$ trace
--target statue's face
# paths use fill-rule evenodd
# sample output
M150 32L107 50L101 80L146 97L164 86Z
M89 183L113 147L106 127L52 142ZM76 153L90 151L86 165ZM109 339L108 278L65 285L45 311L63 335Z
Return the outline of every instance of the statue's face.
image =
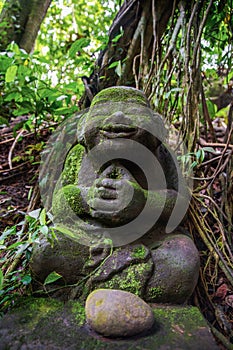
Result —
M153 111L149 108L136 103L124 102L104 102L106 103L99 104L91 109L85 119L83 128L84 140L86 146L89 150L101 142L107 139L111 139L111 140L119 143L121 138L125 138L135 140L147 146L152 150L155 150L160 143L163 137L162 133L162 129L164 129L161 119L153 113Z

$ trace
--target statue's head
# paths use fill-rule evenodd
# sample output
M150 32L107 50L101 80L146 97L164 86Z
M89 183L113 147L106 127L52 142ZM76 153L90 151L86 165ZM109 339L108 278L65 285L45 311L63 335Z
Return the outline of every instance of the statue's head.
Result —
M119 143L121 138L125 138L135 140L145 145L153 150L163 141L165 134L165 129L161 117L150 108L149 102L143 92L131 87L118 86L116 87L111 87L101 91L94 97L89 110L84 116L78 128L78 140L82 143L89 149L90 149L104 140L108 139L115 140Z

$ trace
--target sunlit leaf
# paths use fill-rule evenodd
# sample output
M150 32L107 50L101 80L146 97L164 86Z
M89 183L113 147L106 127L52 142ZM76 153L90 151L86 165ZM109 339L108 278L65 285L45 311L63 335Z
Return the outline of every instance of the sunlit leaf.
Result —
M48 226L46 225L44 225L40 227L40 231L42 234L47 235L49 230Z
M87 47L90 43L91 42L90 38L81 38L77 40L71 45L69 52L69 56L71 57L75 57L77 52L84 48L85 47Z
M38 209L34 210L28 213L27 215L35 219L38 219L40 215L41 209Z
M39 219L41 225L45 225L46 223L46 212L45 208L43 208L40 214Z
M118 66L119 61L115 61L111 63L108 68L110 69Z
M61 277L62 279L62 276L56 272L54 271L50 273L46 278L44 282L44 285L50 284L60 279Z
M8 68L6 72L5 81L8 83L14 81L14 80L16 76L18 67L15 65L13 65L9 67Z
M116 67L115 71L120 78L122 74L122 68L121 61L118 61L118 65Z

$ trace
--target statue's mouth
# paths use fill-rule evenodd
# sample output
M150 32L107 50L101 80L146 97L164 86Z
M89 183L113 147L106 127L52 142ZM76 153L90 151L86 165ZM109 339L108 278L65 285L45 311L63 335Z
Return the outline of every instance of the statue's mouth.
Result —
M122 124L109 124L102 127L101 132L105 137L110 138L125 138L129 137L133 135L137 132L137 128L134 127L130 125Z

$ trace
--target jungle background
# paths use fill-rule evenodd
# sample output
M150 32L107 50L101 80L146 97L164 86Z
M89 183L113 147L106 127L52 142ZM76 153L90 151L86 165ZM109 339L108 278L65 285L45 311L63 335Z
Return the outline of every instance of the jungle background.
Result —
M0 305L2 314L15 306L20 295L31 294L31 278L28 266L33 243L38 240L39 235L43 235L52 243L55 238L50 215L42 208L37 181L39 172L40 156L48 138L60 123L79 111L89 106L94 95L103 88L115 85L127 85L142 89L146 94L154 110L158 112L182 134L189 151L180 161L189 164L194 180L194 188L186 225L199 250L201 259L200 279L194 294L189 302L199 307L209 324L213 333L222 349L233 349L233 271L232 267L233 255L233 192L232 188L233 172L232 160L233 146L232 124L233 106L233 71L231 66L233 57L233 0L163 0L90 1L74 0L7 0L0 2L0 175L1 230L0 243ZM48 284L60 276L52 275L44 282Z

